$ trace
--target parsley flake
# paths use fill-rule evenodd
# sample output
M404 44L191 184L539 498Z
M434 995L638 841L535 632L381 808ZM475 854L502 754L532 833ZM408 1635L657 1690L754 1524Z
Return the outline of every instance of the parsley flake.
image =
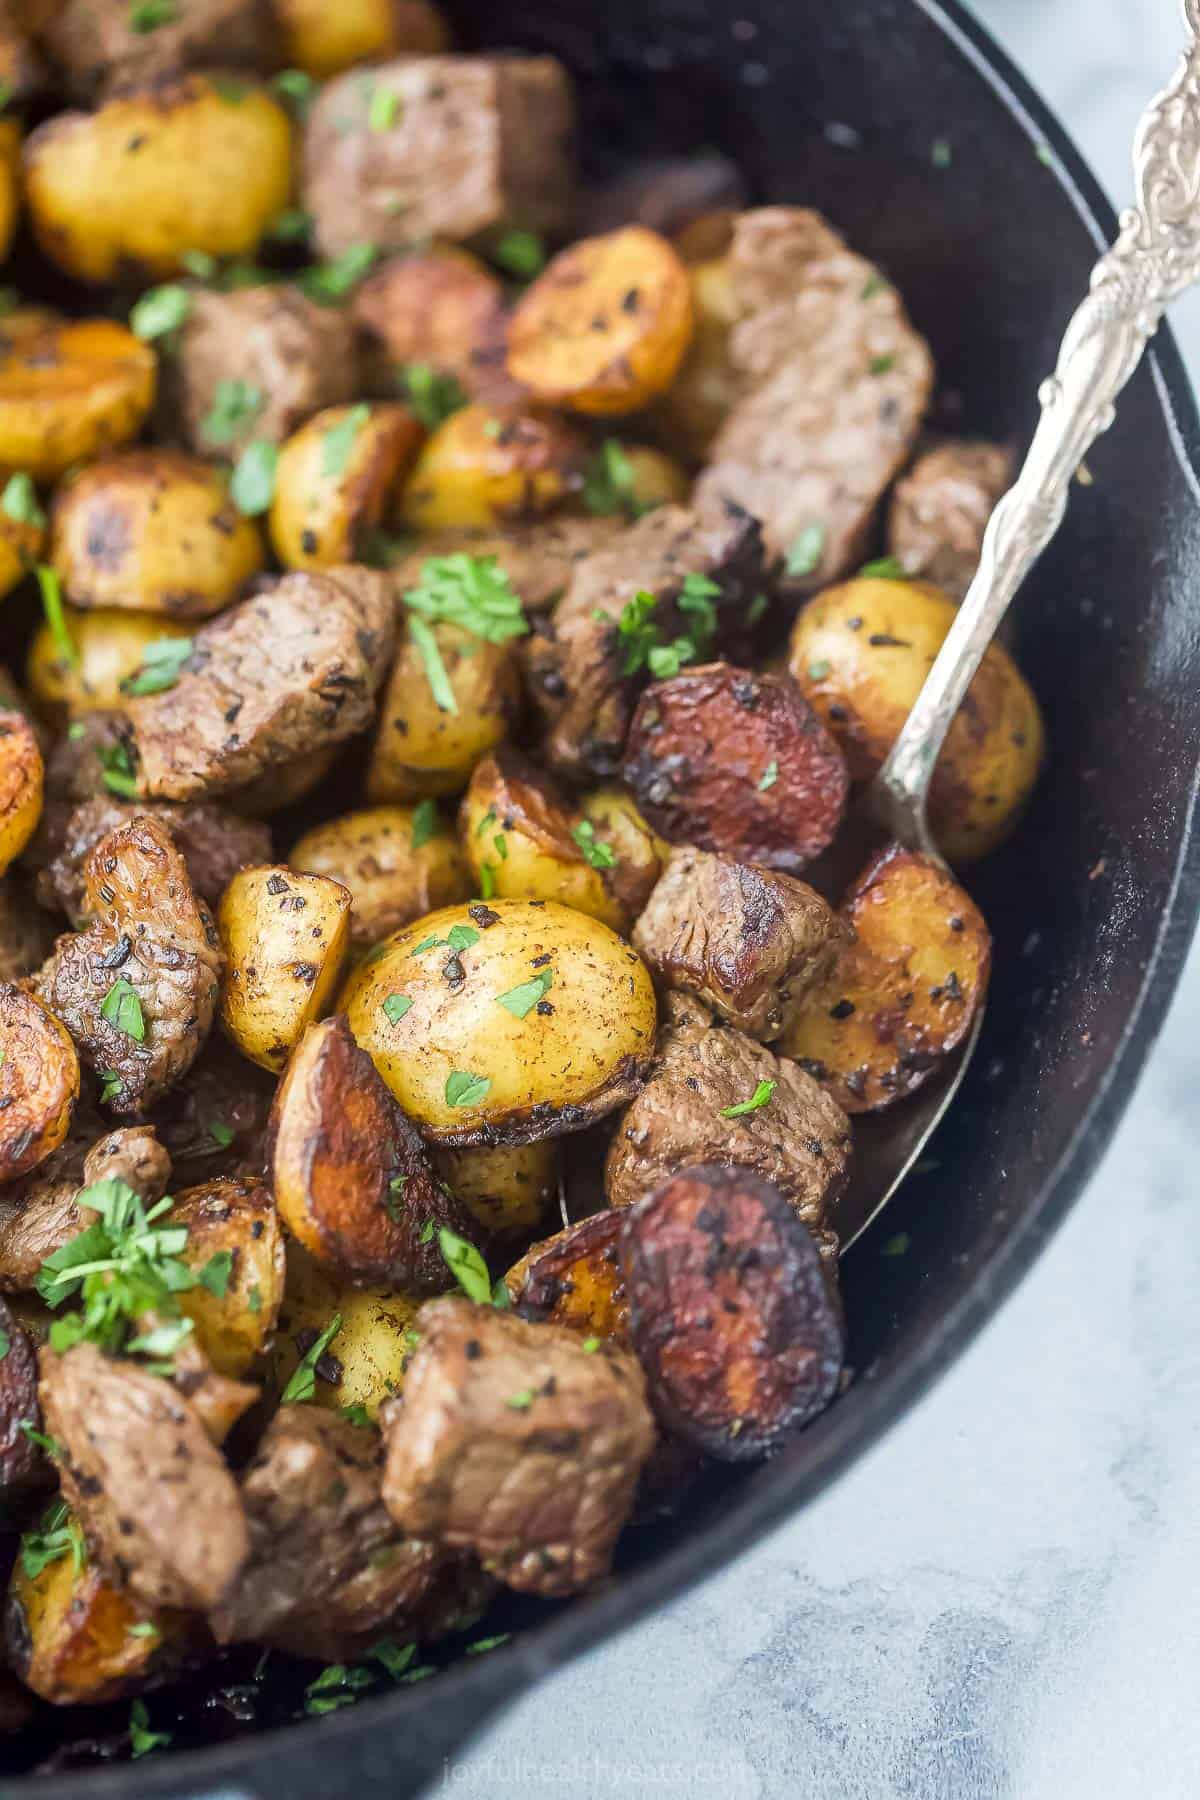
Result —
M778 1084L774 1079L760 1079L751 1098L746 1101L721 1109L720 1116L726 1118L740 1117L757 1111L765 1107L770 1101Z
M115 1071L98 1071L102 1083L99 1098L101 1103L107 1104L112 1100L122 1091L124 1084L123 1077Z
M761 792L769 790L778 781L779 767L777 759L772 759L768 764L757 784L757 789Z
M371 132L382 133L391 129L402 114L403 108L400 96L391 90L376 86L372 91L368 109L368 125Z
M129 748L123 741L97 753L102 775L103 784L108 791L125 798L135 798L138 794L138 785Z
M585 1338L582 1344L582 1350L586 1353L591 1354L596 1352L600 1348L601 1338L594 1336L590 1336Z
M427 798L419 803L414 810L412 817L410 847L414 850L421 848L437 834L440 823L436 801L431 798Z
M465 1655L470 1656L483 1654L511 1640L511 1633L502 1633L476 1640L465 1647Z
M398 994L389 994L382 1003L382 1010L390 1023L396 1024L407 1014L413 1003L410 997Z
M318 304L333 305L346 298L371 269L379 254L377 246L371 243L359 242L350 246L338 256L304 272L299 279L299 284L306 295Z
M26 472L18 471L9 478L0 497L0 505L7 517L18 523L28 524L38 528L45 527L46 516L39 503L32 477Z
M310 104L316 85L313 77L300 69L288 69L278 72L271 80L271 87L300 117L305 114Z
M11 1338L9 1333L0 1326L0 1361L3 1361L7 1356L11 1348Z
M277 446L265 440L257 439L250 442L242 452L234 468L230 485L231 495L240 512L247 517L259 516L269 510L274 494L278 455Z
M883 354L872 358L869 365L869 370L872 375L877 376L890 372L895 367L895 356L891 354Z
M329 1345L342 1327L342 1316L338 1312L305 1354L290 1378L281 1396L282 1403L309 1401L315 1392L316 1367Z
M815 522L805 527L793 541L787 553L785 564L786 572L790 575L803 577L813 573L820 564L824 551L826 539L826 528L823 523Z
M489 1304L493 1298L491 1278L481 1254L474 1245L448 1227L438 1228L438 1240L443 1260L468 1298L479 1304Z
M859 578L868 578L890 580L908 580L908 573L901 562L895 556L888 556L865 564L858 572Z
M235 1134L233 1129L221 1120L214 1120L209 1122L207 1129L210 1136L221 1149L228 1149L234 1140Z
M342 1406L341 1412L344 1419L353 1425L363 1427L371 1426L372 1421L365 1405L358 1403Z
M905 1255L911 1246L911 1238L908 1232L900 1232L890 1237L883 1245L881 1253L884 1257L895 1258Z
M531 1407L536 1396L533 1389L523 1389L507 1397L505 1403L510 1408L514 1410L526 1410Z
M101 1016L118 1030L138 1043L144 1042L146 1034L145 1019L139 995L131 983L125 977L120 977L112 984L101 1003Z
M232 1272L233 1260L232 1252L227 1249L216 1251L199 1272L199 1284L219 1299L224 1298Z
M448 418L467 404L467 397L458 379L453 373L441 371L425 362L412 362L398 366L396 373L398 384L405 396L410 409L427 430L434 431Z
M422 658L434 700L441 709L456 715L459 708L431 627L435 623L450 623L485 641L498 644L529 633L520 598L495 556L477 557L459 551L451 555L426 559L421 568L417 587L404 592L410 634Z
M31 1580L36 1580L46 1567L68 1554L72 1556L76 1573L84 1566L86 1555L81 1528L71 1516L65 1501L59 1499L52 1503L42 1515L36 1526L23 1534L20 1544L20 1559L24 1573Z
M830 661L822 659L809 664L807 670L808 677L814 681L821 681L828 677L831 671Z
M148 1209L126 1182L110 1177L90 1185L78 1194L76 1204L98 1214L97 1221L44 1259L35 1284L38 1293L53 1310L77 1293L83 1301L82 1310L60 1315L50 1327L50 1347L59 1352L82 1340L92 1342L111 1355L125 1349L131 1329L149 1312L165 1325L181 1323L177 1295L197 1285L194 1273L180 1259L187 1242L187 1228L164 1218L174 1204L167 1197Z
M149 1729L149 1715L144 1701L138 1699L132 1703L130 1716L129 1735L132 1759L137 1759L157 1749L167 1747L172 1742L172 1734Z
M181 254L180 260L185 270L198 279L212 281L217 275L219 266L216 258L207 251L188 249Z
M534 232L514 229L505 232L496 245L493 254L493 260L508 273L522 280L530 280L538 274L545 265L547 259L545 247L541 238Z
M265 394L259 386L241 379L226 379L218 382L214 390L212 406L200 427L208 441L214 444L230 443L255 422L265 403Z
M164 25L175 23L178 16L175 0L131 0L128 18L129 28L137 34L145 35Z
M637 499L635 491L635 470L622 444L618 439L605 439L600 449L585 470L582 494L583 503L592 514L599 516L623 515L634 520L652 509Z
M161 1634L158 1627L152 1621L142 1621L127 1627L127 1635L142 1639L157 1639Z
M608 870L616 867L618 859L611 845L597 838L595 825L591 820L583 819L571 831L572 840L581 851L586 862L595 870Z
M167 691L175 685L184 664L194 649L194 639L188 637L155 639L145 645L141 666L121 683L121 691L132 696L153 694Z
M185 321L190 310L191 298L186 288L177 284L166 284L151 289L142 295L130 310L129 323L134 335L145 341L152 341L178 329Z
M68 666L77 668L81 660L67 623L60 582L56 570L48 565L39 563L35 569L45 618L59 657Z
M484 1100L492 1085L490 1079L467 1071L454 1070L448 1077L445 1086L445 1103L451 1107L476 1105Z
M262 1304L261 1288L256 1284L250 1288L247 1298L247 1302L250 1313L256 1315L260 1313Z
M268 227L268 235L278 243L296 243L304 241L309 235L313 222L311 213L299 208L286 208L276 215Z
M370 419L370 407L363 402L350 408L339 421L324 432L321 441L321 472L323 476L336 477L344 474L358 435Z
M554 970L544 967L531 979L495 997L498 1003L517 1019L524 1019L550 989L554 980Z

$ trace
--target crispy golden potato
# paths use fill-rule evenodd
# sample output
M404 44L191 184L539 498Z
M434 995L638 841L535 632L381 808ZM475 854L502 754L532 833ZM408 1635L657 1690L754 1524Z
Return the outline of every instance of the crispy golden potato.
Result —
M506 308L503 284L477 257L455 245L435 244L422 251L389 258L363 281L355 292L349 309L363 337L363 357L368 379L376 383L380 392L395 394L406 369L421 368L455 376L463 390L482 399L506 390L518 393L503 369ZM420 386L413 397L420 403Z
M106 100L95 112L63 111L35 130L26 141L24 159L26 199L34 235L48 256L73 276L93 283L117 281L137 269L153 280L177 274L188 251L232 258L252 253L269 224L288 204L292 178L291 126L285 110L262 88L239 79L237 100L222 95L223 80L193 73Z
M618 796L592 797L594 813L574 808L552 777L520 753L506 746L478 763L461 807L460 828L464 850L484 898L557 900L627 935L662 868L652 836L631 802ZM619 818L624 856L603 833L609 823Z
M0 339L0 465L30 473L37 481L53 481L74 465L88 461L101 451L118 447L136 436L154 400L157 367L155 352L120 324L99 318L64 322L32 316L27 327L13 331L11 319L5 319Z
M469 875L458 844L435 814L431 821L426 811L397 806L381 806L345 814L315 827L296 842L287 860L293 869L330 878L348 889L353 898L349 937L353 949L367 948L412 919L470 895Z
M738 312L728 262L724 255L697 263L689 272L695 326L692 341L674 382L655 404L653 416L657 431L666 447L694 463L703 459L716 432L745 385L734 368L729 353L729 337Z
M853 779L864 783L878 771L905 720L957 612L952 600L926 583L863 576L820 593L799 615L792 632L789 661L792 674L843 749ZM929 803L930 823L943 854L953 863L973 861L995 849L1013 829L1035 783L1044 752L1044 730L1037 701L1007 650L992 644L947 737L934 774Z
M484 905L447 907L404 928L357 968L347 986L343 1002L352 1032L429 1142L457 1147L523 1143L584 1128L632 1095L653 1050L656 1009L650 977L637 955L604 925L560 904L510 900Z
M524 1317L569 1326L585 1333L629 1345L629 1311L619 1252L623 1210L607 1208L532 1246L504 1277L514 1305Z
M19 178L21 155L21 126L15 118L0 118L0 261L8 255L15 232L20 201Z
M142 667L147 647L163 640L185 639L191 635L189 625L156 615L108 608L85 611L64 608L65 623L78 659L70 663L63 655L57 638L45 622L37 629L30 644L26 669L27 687L42 711L51 719L103 709L123 709L126 698L121 685Z
M619 414L639 409L671 385L694 331L689 273L671 245L656 233L637 225L576 243L556 256L519 301L509 326L508 372L539 401L591 414Z
M228 885L218 911L217 926L226 965L221 987L220 1020L229 1038L249 1059L278 1074L307 1025L321 1015L336 989L349 939L350 892L338 883L320 875L298 874L283 866L241 870Z
M933 861L893 845L868 866L843 903L841 915L856 933L827 978L798 1005L774 1050L795 1060L831 1093L848 1114L885 1108L919 1088L940 1060L963 1040L986 991L990 967L990 935L984 919L965 891Z
M336 758L340 745L331 745L309 752L284 764L267 770L252 782L229 793L225 801L231 809L246 818L267 819L304 798L316 788L328 773Z
M44 785L44 766L42 754L31 722L21 711L0 711L0 877L27 846L41 817Z
M279 560L288 568L324 568L361 558L370 548L370 535L392 520L399 505L399 487L418 450L424 432L413 415L402 405L363 404L329 407L316 414L285 442L279 453L274 495L269 516L270 537Z
M323 80L362 62L394 56L435 54L449 47L449 34L444 20L429 0L335 0L274 0L274 11L283 29L285 63Z
M10 1663L25 1685L54 1705L98 1704L132 1695L173 1669L203 1638L195 1620L187 1614L149 1607L109 1582L85 1552L80 1532L78 1557L69 1549L30 1576L18 1554L11 1578L5 1615L5 1632ZM63 1501L54 1500L38 1526L43 1530L69 1526L70 1516Z
M174 449L134 450L99 459L63 485L55 496L51 519L50 558L60 576L66 597L76 608L119 608L186 618L206 618L231 602L263 565L264 551L258 527L232 503L225 478L208 463Z
M423 656L406 624L398 655L382 697L366 775L367 798L379 801L400 801L460 793L480 759L509 736L518 719L521 699L520 665L515 642L491 643L452 623L438 622L430 626L458 709L452 712L438 705L430 685Z
M559 1145L554 1139L521 1145L456 1150L439 1148L433 1155L437 1172L492 1240L507 1242L526 1240L539 1229L557 1192L559 1171Z
M585 441L572 425L549 414L492 407L477 403L458 410L431 434L415 463L402 499L403 522L422 533L448 528L482 529L539 517L580 489L587 453Z
M340 1316L341 1327L316 1365L313 1401L335 1412L347 1407L364 1408L373 1420L381 1403L402 1389L407 1358L416 1342L411 1324L422 1302L420 1297L349 1285L322 1266L294 1241L288 1245L286 1287L272 1359L272 1383L281 1394L314 1341ZM447 1288L456 1285L447 1273Z
M177 1194L169 1223L186 1225L189 1236L182 1257L202 1284L178 1294L181 1310L193 1320L195 1340L218 1374L235 1379L247 1374L271 1341L284 1292L285 1252L282 1228L269 1189L259 1181L219 1177Z
M36 1167L64 1142L79 1092L80 1078L76 1048L66 1026L38 1000L11 982L0 984L0 1182L10 1181Z

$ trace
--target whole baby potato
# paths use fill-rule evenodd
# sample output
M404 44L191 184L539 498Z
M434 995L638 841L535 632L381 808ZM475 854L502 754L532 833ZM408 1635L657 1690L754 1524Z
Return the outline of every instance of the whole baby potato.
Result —
M524 1143L581 1129L632 1096L653 1051L656 1009L651 979L639 957L606 926L556 902L500 901L443 908L403 929L361 964L348 982L343 1001L351 1030L429 1142L457 1147Z
M299 839L288 856L292 868L331 878L346 887L354 898L350 924L351 944L355 949L367 948L412 919L470 894L470 885L466 866L456 840L439 820L408 806L381 806L344 814L314 827Z
M231 602L263 564L263 546L257 526L239 512L220 473L208 463L170 448L132 450L96 460L58 490L52 511L50 557L61 578L66 598L76 607L111 607L190 618L206 618Z
M820 593L800 614L793 629L789 654L790 671L844 752L853 779L865 783L878 771L906 719L956 615L956 605L939 590L921 582L863 576ZM1044 752L1044 728L1036 699L1009 653L992 643L950 729L932 780L929 821L943 854L953 863L971 862L995 849L1013 828L1035 783Z
M569 423L550 414L473 404L459 409L431 434L415 463L403 497L403 522L420 533L459 528L484 530L510 521L535 519L580 490L587 444Z
M40 482L55 480L69 468L129 441L138 433L155 397L157 366L155 351L123 326L104 318L63 321L30 310L16 324L9 318L0 337L0 465L27 473Z
M64 609L66 628L74 646L75 660L66 657L57 637L45 622L38 628L30 644L26 672L27 686L40 708L51 716L124 707L126 697L121 686L142 667L148 644L188 638L189 626L154 614L107 608L83 611L68 607Z

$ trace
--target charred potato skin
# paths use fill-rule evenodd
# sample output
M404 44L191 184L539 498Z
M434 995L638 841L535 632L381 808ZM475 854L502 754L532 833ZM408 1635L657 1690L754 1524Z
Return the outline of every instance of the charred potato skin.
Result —
M366 777L366 794L370 800L401 802L461 793L481 759L507 739L521 714L520 662L513 642L492 644L451 623L437 622L431 628L459 711L445 712L434 699L419 650L406 630L382 699Z
M248 1375L270 1343L283 1297L286 1268L283 1232L270 1192L261 1182L221 1177L177 1193L169 1223L186 1225L189 1234L183 1257L198 1276L215 1255L229 1254L229 1274L223 1293L217 1294L202 1283L178 1295L183 1313L192 1319L196 1341L217 1373L235 1379Z
M345 814L312 828L293 847L288 860L292 868L338 881L353 895L349 940L354 951L368 948L415 918L468 896L470 889L467 867L456 842L440 822L432 836L419 843L415 809L401 806L379 806Z
M532 1246L526 1256L507 1273L506 1280L514 1306L521 1316L533 1321L546 1320L631 1347L628 1300L620 1252L623 1212L607 1208Z
M812 1238L777 1189L751 1171L711 1163L680 1172L639 1205L622 1213L620 1255L628 1296L630 1331L657 1415L670 1432L708 1454L726 1461L754 1460L768 1453L825 1407L836 1393L845 1352L841 1317Z
M25 191L34 234L47 256L83 282L111 282L137 268L146 278L165 279L177 273L188 250L225 258L251 253L271 220L287 206L291 185L291 129L286 113L263 88L245 82L237 104L228 104L212 77L187 73L139 91L111 98L94 113L62 112L32 133L24 148Z
M419 1297L346 1284L293 1241L288 1245L286 1285L271 1363L273 1388L281 1394L302 1357L337 1314L343 1321L338 1333L316 1366L313 1402L336 1412L347 1406L364 1406L373 1420L381 1403L401 1390L413 1345L412 1324L421 1303Z
M861 577L822 592L798 615L788 652L791 673L844 752L854 782L868 782L881 766L916 699L926 675L957 613L953 601L926 582ZM1013 829L1035 784L1044 755L1045 733L1037 700L1006 649L992 643L952 725L934 773L929 801L930 823L941 850L953 864L972 861L994 850Z
M312 1256L343 1280L426 1296L445 1291L448 1274L436 1235L440 1226L471 1237L472 1220L435 1178L418 1136L340 1015L310 1026L295 1050L276 1096L268 1132L267 1153L276 1203L289 1230Z
M321 569L353 561L364 552L371 532L390 521L396 505L398 487L417 454L424 432L413 415L402 405L359 403L355 406L330 407L316 414L285 442L280 451L269 523L271 542L282 565L295 569ZM344 456L337 447L339 431L353 433Z
M865 869L844 900L840 913L853 936L828 978L797 1007L775 1048L816 1078L849 1114L878 1110L910 1095L926 1081L937 1064L964 1040L986 993L991 961L991 938L982 915L963 889L930 859L895 845L881 852Z
M31 320L27 329L7 330L0 339L0 464L27 471L39 482L53 481L74 465L90 461L98 452L117 448L135 437L151 407L156 390L157 360L154 351L121 325L105 319L59 320L48 314Z
M29 647L26 669L28 686L41 711L52 720L94 711L124 710L127 698L122 686L141 667L147 645L156 641L189 637L188 625L152 614L107 608L81 612L68 607L64 617L77 654L77 662L66 661L48 624L39 625Z
M0 1182L10 1181L36 1167L64 1142L80 1087L79 1061L73 1040L65 1025L43 1003L13 983L0 983L0 1097L5 1103L0 1115Z
M263 565L263 545L256 525L238 512L221 477L210 465L177 451L157 447L97 460L57 492L52 514L50 555L71 605L83 608L123 608L181 618L206 618L231 602Z
M306 1025L321 1014L336 988L348 944L351 895L343 886L323 876L300 874L284 867L241 870L229 884L218 911L217 928L226 963L220 998L220 1023L231 1040L250 1060L275 1073L281 1072Z
M31 721L21 712L2 710L0 714L0 876L5 874L12 863L28 845L41 817L44 787L44 765L41 751Z
M586 440L571 424L548 413L510 407L493 407L477 402L458 410L430 435L412 469L402 498L403 523L420 532L460 529L486 530L539 518L581 490L587 454Z

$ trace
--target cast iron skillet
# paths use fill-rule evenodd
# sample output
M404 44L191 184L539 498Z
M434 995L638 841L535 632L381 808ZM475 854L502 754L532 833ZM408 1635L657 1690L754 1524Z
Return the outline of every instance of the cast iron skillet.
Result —
M773 1462L714 1481L677 1519L628 1533L617 1581L568 1607L524 1609L514 1642L430 1681L284 1732L235 1727L226 1704L191 1705L176 1740L208 1746L120 1767L52 1776L34 1786L44 1796L264 1795L296 1800L411 1795L500 1704L551 1668L718 1567L834 1477L931 1384L1006 1296L1080 1192L1115 1126L1163 1017L1190 939L1200 891L1200 856L1193 831L1200 741L1200 493L1195 474L1200 428L1179 357L1165 332L1122 402L1119 426L1090 459L1095 484L1075 493L1067 525L1018 606L1018 653L1047 713L1052 759L1018 841L970 878L996 935L995 980L980 1052L936 1147L936 1168L911 1182L843 1268L856 1383L837 1405ZM473 0L450 0L462 44L510 44L558 53L579 77L593 174L648 149L719 146L738 158L760 199L814 203L896 279L939 360L943 422L1023 441L1031 424L1032 398L1113 218L1090 174L1035 94L952 0ZM266 1672L259 1723L290 1719L298 1691ZM880 1257L882 1237L905 1230L912 1242L904 1258ZM154 1724L171 1724L171 1700L154 1696ZM58 1736L80 1729L65 1712L55 1718Z

